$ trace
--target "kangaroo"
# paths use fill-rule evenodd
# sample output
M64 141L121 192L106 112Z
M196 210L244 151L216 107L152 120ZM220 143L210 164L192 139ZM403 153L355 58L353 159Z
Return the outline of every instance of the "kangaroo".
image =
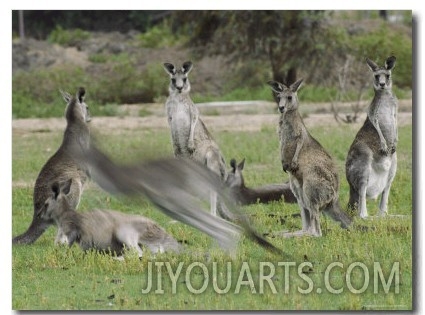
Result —
M311 136L304 123L298 110L299 103L297 92L302 82L302 78L289 86L275 81L268 82L276 96L278 101L278 109L281 114L279 122L279 134L281 150L281 159L283 170L289 173L289 180L291 189L297 200L301 211L302 231L282 233L282 236L300 236L304 235L321 236L320 213L323 212L340 223L342 228L348 228L353 220L340 208L339 199L339 179L336 165L330 156L316 139Z
M74 150L74 158L90 167L91 179L108 192L117 195L124 195L136 198L142 196L146 197L161 211L172 218L195 228L215 239L220 246L233 256L239 239L242 234L259 245L274 253L282 254L283 252L268 241L253 228L248 218L233 201L228 190L219 176L202 164L191 159L185 158L165 158L128 165L119 165L111 160L108 156L96 147L95 141L91 140L90 149L86 151ZM204 211L210 196L210 191L215 191L218 197L237 220L233 223Z
M289 182L281 184L271 184L253 188L245 186L244 178L242 172L244 168L245 160L244 158L238 165L235 159L231 159L230 164L232 170L228 173L228 177L226 183L229 187L235 199L242 205L256 204L257 202L262 203L268 203L272 201L281 201L282 199L287 203L297 203L297 200L291 190Z
M191 87L188 76L193 67L192 62L188 61L183 63L182 68L178 70L172 63L164 63L164 68L170 77L169 96L165 104L168 120L171 131L171 137L175 156L189 158L204 164L224 181L226 180L227 176L226 164L223 156L217 144L199 116L199 111L191 99L189 94ZM217 197L215 192L211 192L210 210L213 215L217 215ZM219 210L222 217L228 217L229 213L224 208L220 206Z
M56 224L58 228L65 237L62 242L69 245L70 248L74 243L78 243L83 250L95 249L101 251L109 252L118 256L122 256L125 249L136 249L140 258L144 254L141 245L144 245L154 253L168 251L180 252L181 245L170 235L154 221L140 215L132 215L110 210L103 210L97 209L87 212L78 213L70 203L68 196L71 192L72 178L70 179L64 182L54 182L51 186L51 196L45 201L44 205L36 215L47 221L52 219Z
M39 238L49 226L53 224L53 220L40 218L37 214L44 205L46 200L50 197L51 187L52 183L58 181L65 181L71 178L73 179L69 194L67 196L68 201L73 208L77 208L83 189L85 183L89 176L89 171L84 165L84 163L77 163L71 155L69 151L84 150L89 147L90 141L90 134L88 124L91 119L90 113L87 105L84 100L85 96L85 89L80 87L75 97L71 97L68 93L61 91L63 97L67 104L65 115L67 123L63 138L62 144L52 157L51 156L41 170L36 180L33 192L33 198L34 212L32 221L26 232L12 239L12 243L31 244ZM62 236L58 234L57 241Z
M396 173L397 165L397 157L396 150L398 139L397 120L398 102L396 97L392 91L392 81L391 70L395 67L396 58L392 56L385 61L384 67L380 67L374 62L367 58L366 62L373 75L373 86L375 95L368 109L367 117L364 124L358 132L348 152L346 160L346 177L350 187L350 196L348 204L348 208L359 213L360 218L364 218L368 217L368 213L366 205L366 198L376 199L381 193L381 197L378 216L383 216L387 215L387 207L389 194L392 183Z

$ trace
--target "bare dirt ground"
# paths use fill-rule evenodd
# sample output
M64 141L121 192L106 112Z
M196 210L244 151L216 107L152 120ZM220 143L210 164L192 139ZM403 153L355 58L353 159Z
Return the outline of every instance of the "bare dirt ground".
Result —
M201 112L202 119L210 130L223 131L259 131L265 127L272 128L277 125L279 115L276 110L274 103L268 102L243 102L235 104L199 104L199 108ZM109 130L112 132L119 132L123 130L164 128L168 128L168 125L163 104L145 104L143 105L121 105L126 114L119 117L96 117L94 112L91 125L95 130ZM28 132L43 132L63 130L66 124L64 118L49 118L45 119L16 119L12 121L12 129L13 133ZM302 112L306 126L338 126L339 124L335 119L333 114L329 113L330 104L311 104L303 106L311 111ZM412 100L400 100L400 110L398 116L399 126L412 124ZM137 114L141 109L149 111L149 116L142 117L138 117ZM364 121L366 114L362 113L355 124L360 126Z

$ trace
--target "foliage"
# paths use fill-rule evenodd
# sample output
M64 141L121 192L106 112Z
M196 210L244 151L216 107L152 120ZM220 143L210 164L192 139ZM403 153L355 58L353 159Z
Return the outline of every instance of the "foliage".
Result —
M171 30L166 20L165 22L154 26L150 28L139 36L140 46L148 48L163 48L168 47L179 46L183 44L187 41L183 35L176 36Z
M164 75L161 65L149 65L144 72L138 72L130 59L121 57L119 62L115 63L109 70L111 74L101 77L86 75L82 69L74 67L65 67L52 70L38 70L27 72L21 72L13 76L12 83L12 112L13 118L22 118L63 117L64 104L59 92L61 89L73 94L81 84L87 88L87 101L91 108L99 111L99 114L108 116L116 114L120 116L126 114L117 109L118 104L126 104L138 102L145 102L150 103L155 102L164 103L167 93L167 79ZM263 81L252 87L235 87L220 95L215 95L192 93L191 97L195 103L218 101L236 101L261 100L272 101L273 98L269 87ZM306 83L300 93L304 102L329 102L333 100L336 94L336 87L318 86ZM394 91L399 99L410 98L409 92L395 87ZM356 92L348 92L344 101L354 101L357 97ZM370 88L365 94L364 99L371 99L373 93ZM142 113L143 117L150 113Z
M396 68L393 70L394 74L394 84L402 88L412 88L412 39L405 36L403 34L400 30L389 28L387 23L383 22L381 26L373 32L357 35L350 37L348 45L349 49L352 53L361 62L365 63L365 58L367 57L376 61L379 65L383 65L387 57L393 55L397 57Z
M49 43L55 43L64 46L76 46L82 41L89 38L90 37L90 33L79 28L71 30L67 30L63 29L59 24L49 35L47 39Z
M328 29L323 27L323 22L328 15L327 11L275 11L222 11L180 12L174 13L175 24L189 25L192 34L190 44L200 47L203 52L231 54L237 58L257 58L268 63L274 80L291 83L295 81L297 69L302 65L307 68L314 59L310 57L327 48L329 42L335 42L327 34Z
M78 28L90 31L97 31L110 32L114 31L127 32L135 29L143 32L150 26L163 18L167 11L155 10L23 10L24 18L26 36L44 40L54 30L57 25L61 25L65 30L70 30ZM12 29L14 33L18 33L18 10L12 10Z
M64 110L64 104L59 92L61 89L73 93L77 90L79 86L87 86L87 80L82 69L73 67L64 66L51 70L39 70L32 72L20 72L14 75L12 79L12 114L14 118L41 117L59 117L63 116Z
M143 47L171 47L178 50L183 42L190 46L189 54L200 59L211 53L217 54L228 62L226 69L218 74L220 83L213 83L201 92L194 91L192 96L195 101L271 100L265 82L274 78L283 81L290 81L289 76L303 77L307 88L303 92L307 101L333 101L336 95L342 95L338 81L338 71L348 60L352 60L350 66L353 73L345 88L343 101L354 101L359 98L358 85L364 86L365 74L368 70L364 61L366 56L382 64L386 57L393 54L398 58L394 72L394 89L398 98L411 97L409 93L412 88L412 39L402 26L370 19L374 17L370 11L366 21L363 11L240 11L176 11L150 28L151 23L159 13L166 17L172 12L152 11L136 11L116 12L116 19L123 21L128 17L128 21L144 23L143 33L129 45L125 53L110 54L106 51L89 51L88 61L92 64L84 69L68 65L62 65L43 70L37 69L14 73L12 80L13 118L36 117L57 117L63 114L56 92L60 89L71 91L82 85L86 86L90 100L98 105L149 102L163 102L167 96L167 81L158 61L146 66L134 50ZM44 17L55 22L48 40L65 45L75 45L91 35L85 30L72 28L72 21L81 19L82 25L94 25L97 18L101 25L104 18L110 17L111 12L25 11L29 21L35 22L35 17ZM409 19L410 11L403 12L403 19ZM370 97L371 89L366 87L365 98ZM62 23L58 23L54 13L62 18ZM167 48L158 48L162 53ZM204 86L211 82L205 79ZM211 71L208 75L219 73ZM343 23L348 20L349 26Z
M19 72L12 77L12 114L14 118L45 117L63 117L63 101L58 90L65 90L72 94L82 85L86 88L88 102L92 108L97 108L107 104L121 104L143 102L152 103L162 95L166 94L167 82L162 69L159 65L149 65L144 72L138 71L134 60L127 56L117 57L101 75L97 74L88 75L82 68L71 66L64 66L51 69L35 70L27 72ZM101 110L102 114L111 115L117 110Z
M411 310L413 306L414 284L412 230L415 225L408 219L393 218L364 221L357 219L358 224L374 227L368 231L357 229L344 231L326 217L322 216L323 238L269 238L277 246L283 249L288 256L274 256L243 238L233 258L225 254L202 233L178 223L173 223L144 199L140 200L112 197L93 184L85 189L78 211L87 211L94 208L111 208L127 213L142 214L155 220L177 239L186 241L187 252L179 255L165 253L154 256L146 250L141 260L132 252L122 262L95 252L84 253L77 245L70 248L53 245L56 229L51 228L31 246L12 246L12 308L16 310L191 310L335 310ZM12 196L12 234L16 235L26 229L32 218L32 185L41 167L61 141L61 132L30 133L13 133ZM286 181L288 176L281 171L277 134L274 125L259 132L239 132L217 131L214 135L228 161L231 157L247 159L244 172L247 185L253 186ZM97 131L98 138L107 152L116 160L124 163L172 154L168 129L139 129L133 130L121 130L117 133L106 130ZM389 200L390 213L412 215L412 126L400 127L398 152L399 166ZM358 126L333 126L309 127L310 131L335 159L340 169L341 203L346 205L348 198L348 185L344 177L344 159ZM276 202L266 205L258 204L242 208L251 216L253 224L263 233L299 229L301 225L300 218L282 217L300 212L297 205ZM184 273L192 262L203 263L211 273L213 262L223 269L227 261L231 263L232 286L227 294L214 293L211 279L205 292L199 295L189 292ZM153 278L153 289L144 295L141 290L147 287L148 263L168 262L174 271L180 262L184 263L183 272L177 282L176 293L172 295L170 279L164 265L162 274L164 295L156 292L157 278ZM374 275L372 271L374 262L379 262L386 272L397 261L400 265L400 293L395 293L394 281L387 294L380 285L378 293L374 293ZM364 293L351 293L347 286L347 268L356 261L369 267L369 285ZM309 286L297 273L296 267L289 267L289 277L285 278L284 267L277 267L278 262L312 263L312 268L303 269L301 274L312 279L315 289L309 294L301 294L297 289ZM262 261L276 266L276 274L271 280L278 290L276 294L271 291L267 281L263 281L265 292L260 293L261 274L259 266ZM243 261L249 265L256 293L252 293L249 285L243 285L239 293L235 293L235 286ZM326 269L333 262L341 263L343 268L335 267L331 273L331 286L344 289L342 293L334 294L325 289L324 276ZM352 271L351 284L355 289L361 288L365 280L361 267L357 267ZM203 285L202 270L194 268L190 279L195 289ZM226 280L226 272L220 272L216 277L222 289ZM371 214L377 213L378 203L370 200L368 204ZM266 268L263 277L271 272ZM284 292L285 284L290 288Z
M258 76L263 73L268 73L267 78L289 83L302 76L310 83L317 85L332 86L338 85L335 71L339 64L344 64L347 58L355 57L356 63L363 64L366 53L383 59L391 54L395 54L403 66L394 84L405 89L411 87L412 69L412 40L406 33L406 29L379 18L378 12L366 11L357 12L349 11L234 11L174 12L172 16L172 28L186 34L190 33L189 47L201 54L210 54L229 55L233 76L228 87L233 87L241 81L238 77L242 77L245 86L253 87L265 81ZM398 12L404 18L409 17L409 11ZM348 25L345 19L360 20ZM352 86L353 93L359 88Z
M106 63L108 60L108 55L103 53L95 53L97 54L93 54L89 55L88 59L90 62L97 63Z

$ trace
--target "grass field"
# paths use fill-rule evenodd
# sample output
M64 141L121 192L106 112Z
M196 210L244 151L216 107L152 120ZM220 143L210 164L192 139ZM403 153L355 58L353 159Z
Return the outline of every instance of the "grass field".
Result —
M93 183L88 184L78 210L85 211L95 208L108 208L130 213L142 214L155 220L177 239L186 242L187 252L181 255L171 254L160 254L154 257L147 252L140 262L135 253L129 253L123 262L95 252L83 253L77 245L69 248L52 245L57 229L52 227L31 246L12 246L12 307L16 310L411 310L413 290L412 161L412 125L399 128L398 169L389 200L389 213L404 214L407 218L389 218L363 221L357 218L355 223L375 227L367 232L354 228L349 231L342 230L329 219L322 217L323 238L306 237L290 239L270 238L271 242L285 251L285 256L275 256L243 238L233 258L225 254L206 235L179 223L173 223L147 201L113 197L104 192ZM16 235L27 229L32 217L32 190L34 182L42 166L58 147L62 139L62 132L43 131L35 133L13 133L12 200L13 204L12 233ZM264 126L260 132L238 132L218 131L213 133L228 162L233 157L239 160L246 157L245 174L246 184L252 186L287 181L287 175L281 171L276 126ZM123 129L110 134L109 130L95 131L105 150L117 161L124 162L172 154L169 129ZM336 128L323 126L310 128L311 132L335 159L339 166L341 187L340 192L341 204L346 205L348 198L348 187L344 172L344 159L358 127L342 125ZM280 217L299 212L297 205L274 202L266 205L260 204L244 207L259 231L269 233L274 231L300 229L301 218L288 218L283 222ZM368 201L370 215L377 213L378 201ZM175 282L169 271L178 276Z

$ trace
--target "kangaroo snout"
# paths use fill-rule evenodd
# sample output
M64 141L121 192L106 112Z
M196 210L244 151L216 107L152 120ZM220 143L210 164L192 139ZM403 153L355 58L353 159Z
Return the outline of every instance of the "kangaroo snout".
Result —
M284 106L279 105L278 108L279 112L282 113L284 112L285 106L283 105Z

